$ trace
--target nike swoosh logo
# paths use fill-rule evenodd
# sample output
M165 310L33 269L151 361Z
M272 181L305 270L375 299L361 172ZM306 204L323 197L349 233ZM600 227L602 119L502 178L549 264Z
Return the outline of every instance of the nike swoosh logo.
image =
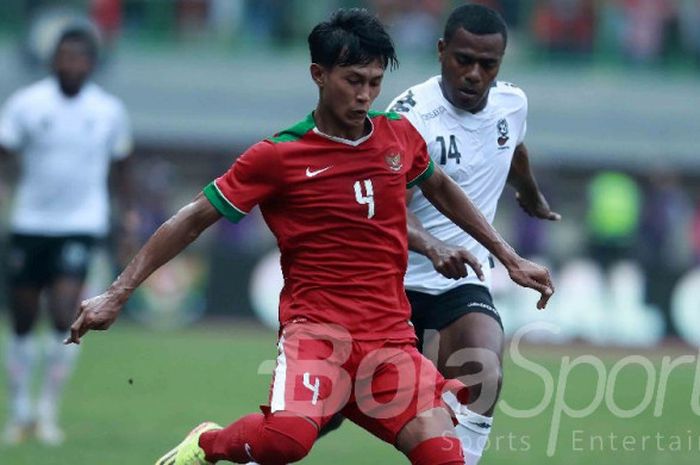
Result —
M490 429L491 427L491 425L485 422L475 422L469 421L470 424L478 427L482 429Z
M327 167L317 170L312 171L309 166L308 168L307 166L306 172L306 176L309 177L313 177L326 171L332 167L333 166L327 166Z

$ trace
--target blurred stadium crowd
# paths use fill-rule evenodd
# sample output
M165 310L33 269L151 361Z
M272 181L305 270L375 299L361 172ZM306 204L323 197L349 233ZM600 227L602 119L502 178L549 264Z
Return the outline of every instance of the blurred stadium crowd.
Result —
M1 7L3 28L20 29L27 18L46 5L60 5L86 9L101 30L107 43L117 40L120 35L138 35L169 40L176 38L186 40L215 36L226 42L267 42L284 46L304 37L309 27L317 17L342 6L365 6L378 14L381 19L391 27L394 38L400 45L416 51L433 52L432 40L439 31L445 16L459 2L454 0L331 0L320 2L309 0L69 0L62 1L39 0L6 0ZM481 0L474 3L481 3L500 11L521 41L527 41L533 55L541 58L615 60L621 59L628 64L652 64L667 60L700 63L700 4L694 0Z
M580 311L592 306L601 315L584 334L571 333L586 338L606 325L603 315L618 308L636 306L628 315L635 331L641 314L655 313L643 330L654 334L631 342L657 342L661 336L681 336L690 342L700 343L700 328L688 323L699 310L700 221L699 166L674 164L674 153L658 154L658 163L615 161L615 147L605 150L608 159L586 158L586 151L568 157L559 150L538 167L543 186L556 210L565 215L561 226L547 226L527 218L506 195L497 218L497 228L526 256L545 258L565 284L554 313L571 313L576 296L583 296ZM60 6L87 15L99 27L107 50L156 48L166 54L177 44L199 44L227 52L239 49L286 51L301 49L310 26L339 6L367 6L388 24L400 50L410 50L414 56L432 57L445 15L459 2L450 0L328 0L102 0L80 1L3 0L0 6L0 46L13 47L27 32L37 14ZM577 71L591 65L596 69L592 82L612 68L616 74L661 71L652 80L654 89L672 93L669 76L680 76L696 87L700 58L700 0L487 0L479 2L501 11L514 32L506 60L519 66L506 76L538 76L553 63L565 77L569 64ZM273 244L259 216L252 215L238 227L222 223L181 262L176 262L157 277L138 305L151 307L155 320L189 321L164 311L164 306L184 312L250 315L255 305L249 291L252 270ZM144 117L135 118L142 235L145 239L180 204L230 163L230 148L242 149L254 140L250 133L223 132L230 137L221 144L194 143L184 147L179 140L152 136ZM4 166L0 178L0 238L4 235L12 178ZM230 113L253 111L259 100L275 109L274 97L261 92L243 99L243 109L228 107ZM425 61L412 76L426 77L439 71L434 61ZM199 105L194 97L190 112L214 113L213 106ZM631 289L618 303L612 296L615 285ZM123 61L114 60L100 78L109 73L119 74ZM136 94L124 98L130 109L140 104ZM548 93L529 94L534 108ZM680 117L668 124L692 126L687 117ZM148 110L172 113L166 102ZM687 132L680 145L693 145L693 135ZM0 86L0 100L4 101L11 89ZM229 79L256 79L242 72ZM387 102L397 88L383 91ZM103 277L110 274L109 265L102 264ZM507 309L508 288L500 305ZM545 128L532 124L532 135ZM296 68L305 68L306 62L298 58ZM135 82L133 75L117 82ZM605 108L593 108L593 113L605 113ZM616 342L615 335L600 342ZM626 121L615 122L624 130ZM690 111L699 116L696 104ZM185 84L177 92L188 92ZM630 261L631 268L619 268Z

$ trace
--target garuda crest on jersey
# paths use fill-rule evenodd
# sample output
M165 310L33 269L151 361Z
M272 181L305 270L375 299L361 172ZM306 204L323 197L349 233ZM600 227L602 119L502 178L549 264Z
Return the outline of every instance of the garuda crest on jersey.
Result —
M391 170L396 172L400 171L403 166L400 153L393 153L385 156L385 160L388 166Z
M499 146L503 146L509 139L509 128L507 120L504 117L497 122L498 135L499 135L498 139L497 139Z

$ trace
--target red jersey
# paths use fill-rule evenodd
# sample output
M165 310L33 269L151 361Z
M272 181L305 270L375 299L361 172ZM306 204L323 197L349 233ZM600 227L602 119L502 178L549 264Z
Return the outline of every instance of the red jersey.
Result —
M254 145L239 157L226 173L205 187L204 194L219 212L232 221L238 221L257 204L279 245L284 284L280 297L279 319L282 326L293 321L340 324L357 340L393 339L402 340L415 338L414 328L409 324L410 308L404 291L403 280L407 264L406 189L428 178L434 170L424 140L407 120L394 113L369 112L372 129L369 135L355 141L325 135L316 128L311 114L292 127Z

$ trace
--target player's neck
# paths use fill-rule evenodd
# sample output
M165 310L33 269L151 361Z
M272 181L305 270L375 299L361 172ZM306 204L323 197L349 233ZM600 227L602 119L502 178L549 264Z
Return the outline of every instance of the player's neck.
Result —
M357 140L365 136L371 132L371 125L367 119L361 125L355 126L347 126L333 116L331 112L326 110L319 104L313 113L314 122L319 131L326 135L348 140L352 141Z
M468 111L473 114L477 114L484 110L486 108L488 101L488 94L483 98L482 102L473 109L469 110Z
M466 109L459 106L454 103L445 89L444 85L442 81L439 82L440 89L444 99L451 105L455 108L462 111L466 111L472 114L477 114L484 110L488 103L489 92L488 91L481 101L478 105L471 109Z
M73 99L79 96L85 86L84 82L79 85L70 85L63 83L60 79L56 79L56 82L61 95L67 99Z

